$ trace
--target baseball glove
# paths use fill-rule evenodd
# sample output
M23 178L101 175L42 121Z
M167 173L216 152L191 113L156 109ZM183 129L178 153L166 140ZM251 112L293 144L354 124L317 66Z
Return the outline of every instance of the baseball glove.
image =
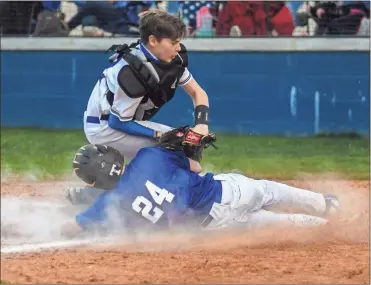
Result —
M169 131L165 133L159 138L158 143L167 149L175 151L178 150L183 150L188 158L201 162L203 150L211 145L215 148L214 142L216 141L216 136L212 133L205 135L200 134L194 131L188 126L182 126Z

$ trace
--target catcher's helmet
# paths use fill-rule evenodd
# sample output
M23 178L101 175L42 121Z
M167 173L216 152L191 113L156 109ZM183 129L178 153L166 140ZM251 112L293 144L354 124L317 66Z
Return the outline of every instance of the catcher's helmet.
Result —
M113 189L116 185L122 173L124 165L124 156L117 150L109 146L94 144L89 144L82 147L76 152L72 165L77 176L89 185L100 189L109 190Z

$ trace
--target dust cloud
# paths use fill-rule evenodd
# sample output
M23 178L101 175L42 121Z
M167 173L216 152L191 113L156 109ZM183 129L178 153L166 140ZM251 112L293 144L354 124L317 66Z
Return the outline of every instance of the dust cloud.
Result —
M1 238L2 244L10 244L31 243L44 242L63 239L61 232L63 225L73 217L69 211L61 204L45 200L41 200L22 197L7 196L1 198Z
M247 231L243 230L232 230L216 232L193 232L188 229L177 229L167 233L139 235L128 245L126 238L114 245L115 250L136 251L225 250L231 248L244 247L285 246L291 246L318 243L338 242L345 243L369 243L369 182L347 181L336 175L329 174L315 175L298 175L294 180L281 182L294 186L318 192L338 195L341 205L341 210L338 216L331 217L328 225L312 229L281 229L271 228ZM65 239L61 233L61 229L66 222L72 220L78 211L65 204L64 198L60 196L56 198L56 191L62 192L65 183L52 182L48 183L10 184L2 189L1 204L1 240L2 246L26 243L32 243L58 241ZM36 193L44 193L40 197Z

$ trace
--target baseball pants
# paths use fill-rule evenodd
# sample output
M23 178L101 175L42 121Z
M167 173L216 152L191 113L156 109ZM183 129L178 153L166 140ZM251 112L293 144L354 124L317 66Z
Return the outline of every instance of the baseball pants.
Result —
M91 127L86 122L84 125L84 129L86 137L91 144L102 144L113 147L119 151L124 155L125 159L131 160L141 148L145 147L154 146L156 143L154 139L126 134L108 127L108 121L102 121L101 124L107 124L106 127L96 132L90 132ZM168 131L173 128L155 122L147 121L138 121L136 122L144 126L163 133Z
M274 226L281 225L285 226L308 227L323 225L327 223L326 219L319 217L325 213L326 209L326 201L322 194L302 189L289 186L284 184L266 180L255 180L239 174L221 174L213 177L222 182L222 198L221 203L214 203L210 213L213 219L207 227L209 229L236 227L257 228L267 226ZM274 212L269 209L274 207Z

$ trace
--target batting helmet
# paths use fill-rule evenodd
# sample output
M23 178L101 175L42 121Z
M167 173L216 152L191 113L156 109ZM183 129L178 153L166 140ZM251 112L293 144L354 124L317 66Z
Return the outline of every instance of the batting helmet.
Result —
M117 150L109 146L94 144L89 144L82 147L76 152L72 165L75 172L78 177L90 186L93 186L100 189L109 190L114 189L122 174L124 163L124 156Z

